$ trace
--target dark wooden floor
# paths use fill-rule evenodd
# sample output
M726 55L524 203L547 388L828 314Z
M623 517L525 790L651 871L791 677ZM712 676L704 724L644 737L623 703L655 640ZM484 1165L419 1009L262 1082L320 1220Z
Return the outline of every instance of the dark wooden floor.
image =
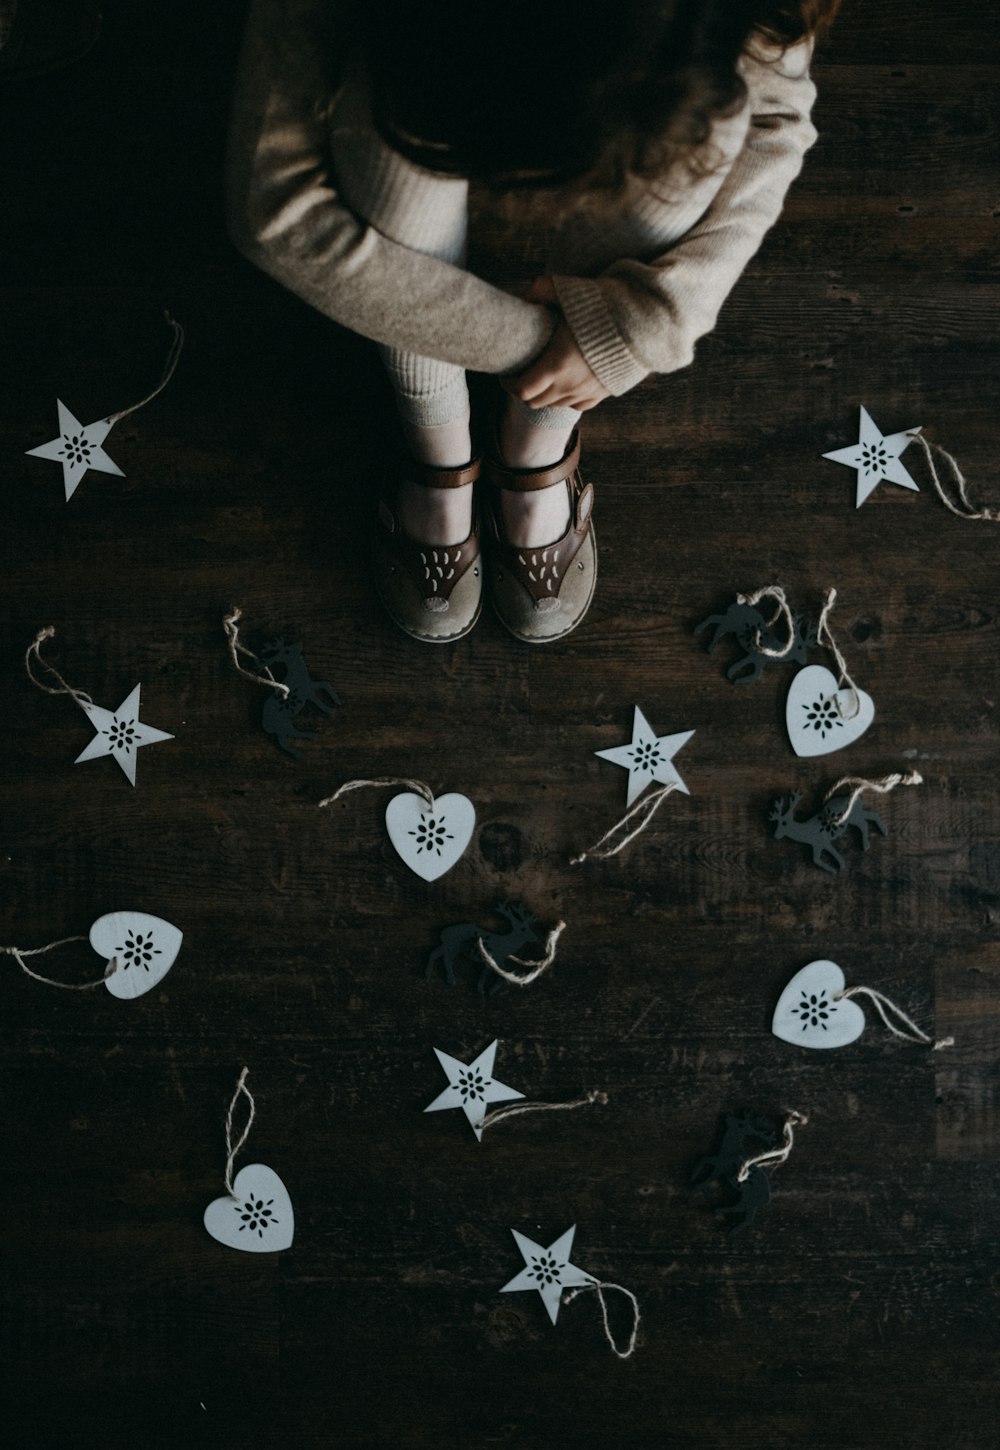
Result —
M884 487L855 512L852 475L818 456L853 439L859 401L887 431L919 424L958 455L981 496L997 506L998 30L973 0L848 5L818 68L820 138L784 215L692 368L603 406L587 426L587 472L598 486L603 576L587 627L545 652L519 648L490 617L455 648L417 649L376 615L363 561L372 472L366 437L385 423L385 396L373 355L244 266L222 234L218 169L240 4L118 4L86 64L11 92L3 145L4 572L3 941L30 946L82 931L103 912L129 906L167 916L186 932L182 954L164 986L134 1004L47 989L3 968L0 1073L4 1126L2 1412L9 1445L352 1447L377 1450L454 1446L845 1450L982 1450L996 1441L1000 1207L1000 815L997 790L997 529L954 520L931 495ZM849 753L810 763L793 757L781 727L787 668L737 691L690 630L733 593L775 579L811 607L835 584L839 638L879 710L875 726ZM787 977L819 955L892 996L957 1046L939 1055L894 1042L877 1024L837 1054L798 1053L769 1035L770 1011ZM439 928L507 896L568 925L558 966L532 989L494 997L423 980L422 961ZM829 878L766 829L770 795L913 763L927 783L886 803L891 835ZM259 1106L248 1159L269 1162L291 1187L299 1222L292 1250L259 1259L222 1250L202 1231L203 1206L221 1190L223 1109L244 1062ZM687 1180L727 1108L809 1112L770 1208L745 1236L729 1239ZM227 665L219 619L235 601L252 628L294 636L343 701L296 765L259 732L260 694ZM483 831L455 871L427 887L396 861L380 824L384 798L359 795L321 814L315 802L349 776L411 774L474 799ZM610 1356L586 1298L550 1326L537 1299L496 1293L518 1267L511 1225L547 1241L575 1221L577 1263L636 1291L644 1312L640 1349L626 1365ZM622 807L624 778L591 754L626 738L635 702L661 732L697 730L679 761L692 795L670 799L645 838L616 861L569 870L566 856L600 833ZM145 717L177 738L142 754L134 793L110 762L73 766L90 733L76 708L31 689L19 660L36 628L57 625L52 655L70 679L110 706L141 679ZM431 1048L471 1055L499 1036L498 1074L536 1099L607 1089L607 1110L517 1121L477 1146L457 1115L421 1116L442 1083ZM159 373L167 306L187 325L188 343L170 390L111 435L123 480L90 474L67 506L55 466L22 455L53 435L58 395L86 422L132 401ZM51 968L88 976L88 948ZM477 259L494 264L498 233L485 226Z

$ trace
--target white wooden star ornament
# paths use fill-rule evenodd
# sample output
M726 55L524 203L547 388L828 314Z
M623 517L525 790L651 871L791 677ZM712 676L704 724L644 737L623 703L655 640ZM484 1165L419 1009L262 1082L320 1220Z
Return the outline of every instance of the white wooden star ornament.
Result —
M100 420L83 425L63 402L57 398L58 436L46 443L26 451L28 456L34 456L60 463L62 467L66 502L70 499L87 472L91 470L122 477L124 473L105 452L103 445L114 424L143 407L162 392L173 375L184 341L184 328L166 312L164 318L172 332L172 339L160 380L156 387L139 401Z
M137 750L143 746L175 738L170 734L145 724L139 718L141 685L136 685L117 710L111 711L97 705L88 694L68 684L58 670L41 657L41 645L55 634L54 627L48 626L37 633L25 656L25 666L29 679L43 692L50 695L67 695L85 712L95 731L95 737L73 762L78 763L110 755L115 759L131 784L135 786ZM33 670L33 659L58 683L55 688L41 680Z
M535 1290L539 1293L552 1323L557 1321L563 1290L598 1283L596 1279L570 1262L575 1229L575 1224L546 1248L516 1230L511 1231L524 1260L524 1268L500 1289L501 1293Z
M137 750L143 746L175 738L171 734L145 724L139 718L141 685L137 685L116 710L110 711L94 704L81 704L96 732L94 738L73 763L80 763L110 755L115 759L131 784L135 786Z
M113 419L109 417L83 426L62 400L57 400L59 435L45 444L26 451L28 455L60 462L62 466L66 501L70 499L88 470L93 470L122 477L123 472L108 455L102 446L113 425Z
M635 705L631 743L595 752L597 756L620 766L628 771L627 806L631 805L647 786L655 782L662 785L671 784L685 795L690 793L672 762L674 756L694 734L693 730L657 737L639 707Z
M450 1084L423 1111L430 1112L459 1108L463 1111L478 1140L482 1138L482 1122L490 1104L524 1098L523 1094L496 1080L493 1075L498 1040L494 1040L473 1062L467 1064L435 1048L435 1054Z
M857 443L823 454L823 458L843 464L857 471L856 507L860 507L881 481L889 482L913 491L919 491L918 486L902 463L900 456L909 444L921 431L921 427L914 427L888 435L883 435L864 406L860 407L859 439Z

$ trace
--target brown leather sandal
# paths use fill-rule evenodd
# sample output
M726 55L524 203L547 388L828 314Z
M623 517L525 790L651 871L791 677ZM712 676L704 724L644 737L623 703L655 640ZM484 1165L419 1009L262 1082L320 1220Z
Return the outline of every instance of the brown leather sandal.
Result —
M429 545L413 538L403 529L394 490L380 497L373 546L375 580L380 599L393 621L412 638L429 643L450 643L468 634L480 617L482 597L482 573L478 513L474 502L472 529L466 541L453 545ZM457 488L477 481L482 463L478 457L462 469L439 469L407 458L402 465L402 476L430 488Z
M574 431L566 455L556 464L544 469L514 469L499 462L499 449L486 461L484 476L492 487L488 505L491 556L488 573L490 596L493 607L504 626L519 639L528 643L544 643L563 638L579 625L590 606L596 582L597 556L592 517L594 490L591 484L584 484L579 471L580 444L578 431ZM545 546L520 548L509 541L504 525L499 490L532 491L562 485L569 490L570 525L561 539Z

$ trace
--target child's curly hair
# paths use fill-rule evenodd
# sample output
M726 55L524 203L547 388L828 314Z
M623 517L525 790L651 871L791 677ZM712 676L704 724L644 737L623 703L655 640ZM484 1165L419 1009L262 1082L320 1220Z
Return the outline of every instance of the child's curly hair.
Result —
M834 18L840 0L586 0L428 0L402 5L396 0L359 0L355 19L371 77L376 122L388 142L422 165L467 176L496 190L541 188L562 194L619 196L630 178L656 179L683 158L695 173L712 168L706 146L714 120L738 110L747 92L737 64L750 45L777 58L788 46L824 30Z

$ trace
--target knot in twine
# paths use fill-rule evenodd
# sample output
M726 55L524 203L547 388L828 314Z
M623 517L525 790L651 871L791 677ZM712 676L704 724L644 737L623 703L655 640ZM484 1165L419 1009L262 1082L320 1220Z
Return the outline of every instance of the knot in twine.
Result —
M878 780L872 780L860 777L844 777L837 781L827 792L823 799L824 804L831 800L843 788L849 786L853 787L846 804L839 814L830 819L830 824L835 827L842 826L847 822L852 810L863 792L870 791L883 795L889 793L897 787L923 784L923 776L916 769L903 773L893 773Z
M277 691L286 699L291 692L288 685L275 679L271 670L254 652L242 645L239 641L238 621L242 618L242 608L234 605L228 615L223 618L223 628L228 641L230 658L237 672L246 678ZM239 654L253 661L263 673L259 674L246 669L240 664Z
M579 1295L588 1292L596 1292L601 1312L605 1336L613 1352L619 1359L624 1360L630 1357L634 1351L641 1318L641 1314L636 1296L629 1290L615 1283L596 1281L565 1291L563 1295L563 1302L568 1305ZM630 1301L632 1309L632 1326L625 1350L619 1349L610 1329L606 1302L604 1296L604 1290L614 1291L622 1294Z
M752 1168L759 1167L778 1166L786 1161L794 1144L794 1126L808 1124L808 1117L795 1110L787 1110L783 1128L783 1143L781 1147L765 1151L744 1161L737 1174L737 1182L741 1184L746 1181Z
M555 959L559 939L566 926L565 921L560 920L547 936L545 952L541 959L531 960L511 955L505 959L529 970L522 974L512 973L501 967L486 947L482 937L477 937L476 944L481 958L486 965L499 976L510 984L520 987L525 987L534 981L550 968Z
M1000 511L987 508L975 509L968 498L966 481L956 460L946 449L925 439L921 432L911 435L922 447L933 483L940 499L955 516L972 521L985 521L1000 522ZM946 463L962 507L957 507L947 495L938 474L934 461L934 454L939 455Z
M482 1131L504 1120L527 1113L543 1111L567 1111L594 1104L605 1106L608 1102L608 1096L605 1091L593 1090L578 1099L555 1103L540 1102L536 1103L520 1104L498 1109L471 1125L476 1129Z
M225 1127L227 1156L224 1177L225 1188L231 1197L236 1198L233 1186L232 1173L235 1159L247 1141L255 1116L255 1101L245 1084L249 1069L245 1065L239 1076L233 1096L228 1108ZM248 1119L241 1135L235 1145L232 1144L232 1136L234 1111L241 1095L246 1098L248 1106Z
M837 589L829 588L820 616L816 631L817 643L826 645L834 655L839 671L838 686L847 688L850 692L852 703L848 709L844 708L838 693L835 699L836 707L843 720L853 720L860 713L861 701L857 686L848 672L845 660L833 636L829 626L829 617L837 597Z
M650 794L645 795L589 849L570 859L570 865L578 865L590 858L607 859L616 855L645 829L667 796L678 788L677 782L671 782ZM621 830L628 825L636 816L640 816L640 823L615 846L610 847L606 844Z
M69 685L55 668L41 657L41 646L45 641L54 637L56 632L52 625L39 630L25 654L25 668L29 679L38 689L51 696L67 695L74 699L85 711L95 703L88 694ZM34 672L32 665L33 657L44 670L58 682L59 688L54 688L40 680Z
M68 990L86 991L102 985L118 970L117 958L113 957L109 960L106 969L100 978L81 983L66 983L42 975L29 968L23 958L44 954L64 945L88 940L85 936L76 935L56 941L40 948L30 949L22 949L11 946L0 947L0 954L12 956L25 974L37 981L53 987Z
M109 425L113 425L146 405L162 392L172 378L184 344L184 328L165 310L164 318L173 333L172 339L160 380L153 390L137 402L106 417L104 421Z
M784 618L788 633L787 643L779 649L766 648L762 642L762 630L758 627L754 632L754 645L757 653L773 659L782 659L787 657L795 643L795 626L790 607L782 587L775 585L759 589L749 595L737 594L737 603L749 607L755 607L763 598L773 598L777 603L777 607L771 618L766 621L766 628L771 629L780 618Z
M318 808L324 808L348 793L363 788L380 788L398 786L404 787L421 796L427 803L429 808L433 811L435 804L434 796L429 786L418 780L396 777L382 777L369 779L357 779L349 781L342 785L331 795L318 802Z
M954 1045L954 1038L950 1036L942 1039L935 1040L921 1030L912 1019L887 997L876 990L863 986L858 986L845 989L835 995L833 1001L844 1000L857 996L865 996L872 1000L882 1021L891 1033L898 1038L928 1046L934 1051L940 1050ZM903 1025L903 1029L894 1025L887 1013L892 1013Z

